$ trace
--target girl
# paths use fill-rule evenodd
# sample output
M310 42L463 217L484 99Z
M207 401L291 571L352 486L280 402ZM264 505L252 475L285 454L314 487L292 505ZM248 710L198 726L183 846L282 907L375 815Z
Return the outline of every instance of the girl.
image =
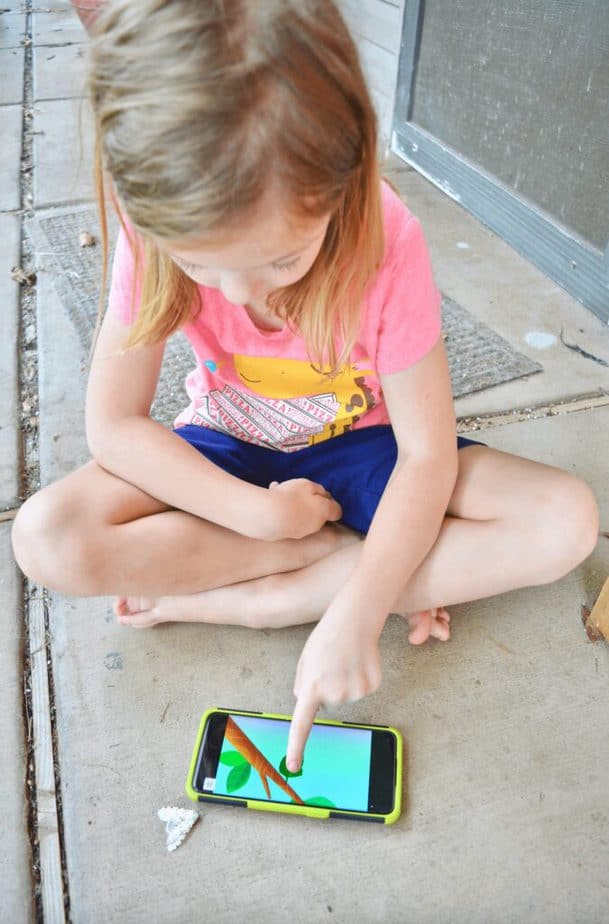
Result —
M376 120L352 40L332 0L111 0L93 26L89 87L95 117L98 200L105 229L104 174L122 225L114 259L108 308L95 347L87 393L86 430L93 461L27 500L15 521L13 539L17 561L29 577L69 595L120 594L114 608L121 624L142 628L167 619L277 627L318 620L299 660L294 690L297 697L287 764L296 770L319 703L356 700L380 686L378 638L390 610L409 616L412 644L449 637L448 605L555 580L579 564L596 545L597 507L588 486L570 474L458 438L440 322L440 302L420 224L378 172ZM165 343L178 328L190 339L198 365L185 382L190 402L169 431L149 417Z

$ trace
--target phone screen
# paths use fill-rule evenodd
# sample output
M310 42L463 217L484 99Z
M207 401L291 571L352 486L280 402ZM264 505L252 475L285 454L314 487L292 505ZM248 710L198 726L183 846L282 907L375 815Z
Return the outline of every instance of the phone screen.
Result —
M301 770L294 775L286 767L286 753L290 721L252 715L213 713L207 725L196 778L198 790L204 794L273 802L298 803L346 811L388 813L392 810L395 773L395 736L387 730L314 724L307 742Z

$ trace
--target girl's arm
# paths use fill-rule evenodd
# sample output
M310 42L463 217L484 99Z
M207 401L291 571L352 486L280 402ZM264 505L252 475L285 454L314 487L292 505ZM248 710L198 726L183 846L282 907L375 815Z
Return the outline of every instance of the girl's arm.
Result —
M457 436L449 370L444 344L441 338L429 353L416 365L404 371L381 377L382 388L398 447L397 462L379 504L363 546L361 559L348 584L349 591L367 613L366 620L373 622L379 635L388 615L404 587L436 541L455 485L458 471Z
M100 466L172 507L186 511L250 537L262 539L298 538L320 529L327 519L337 520L341 514L339 504L326 496L324 489L304 479L292 483L290 490L269 490L247 483L226 472L208 460L182 438L150 418L149 414L160 372L165 343L123 350L129 329L109 310L102 324L91 367L86 398L86 433L91 454Z
M297 669L295 689L297 700L288 749L288 768L297 770L312 722L321 703L355 700L378 688L381 678L378 639L388 615L409 579L436 541L456 480L458 467L456 429L448 365L442 339L420 362L406 370L382 377L382 387L398 446L398 459L367 534L357 566L337 595L305 645Z

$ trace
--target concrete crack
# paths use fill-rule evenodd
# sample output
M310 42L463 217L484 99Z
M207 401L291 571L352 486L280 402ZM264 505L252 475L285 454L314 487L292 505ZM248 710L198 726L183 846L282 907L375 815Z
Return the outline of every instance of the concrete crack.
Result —
M457 432L462 433L482 430L498 426L502 426L527 420L558 416L605 406L609 406L609 394L601 388L596 391L568 397L548 403L509 410L492 412L476 416L468 416L458 417L457 424Z
M54 692L46 591L24 577L22 600L25 643L23 657L23 706L26 743L25 793L28 806L28 827L32 856L31 868L33 901L32 916L35 921L64 922L69 919L69 894L61 808L61 794L56 735ZM39 403L37 342L36 292L34 280L32 285L20 286L20 315L18 348L20 393L21 473L20 498L24 500L40 488L39 431L38 407ZM22 216L20 266L25 273L33 271L33 251L24 229L23 217L33 214L33 122L34 116L32 78L32 0L27 0L24 54L23 133L20 178L21 200L19 212ZM12 518L16 511L4 511L3 519Z

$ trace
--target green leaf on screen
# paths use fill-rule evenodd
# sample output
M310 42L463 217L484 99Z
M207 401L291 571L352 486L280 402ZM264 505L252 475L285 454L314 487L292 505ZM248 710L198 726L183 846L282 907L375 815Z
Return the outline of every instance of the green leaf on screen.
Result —
M234 792L246 784L250 776L251 770L251 765L246 761L238 766L234 766L228 775L226 786L228 794Z
M239 766L247 762L246 758L241 755L238 751L232 750L223 752L220 756L220 762L226 765L234 767Z
M336 808L335 804L330 800L325 797L321 796L317 796L303 800L306 805L322 807L332 808Z

